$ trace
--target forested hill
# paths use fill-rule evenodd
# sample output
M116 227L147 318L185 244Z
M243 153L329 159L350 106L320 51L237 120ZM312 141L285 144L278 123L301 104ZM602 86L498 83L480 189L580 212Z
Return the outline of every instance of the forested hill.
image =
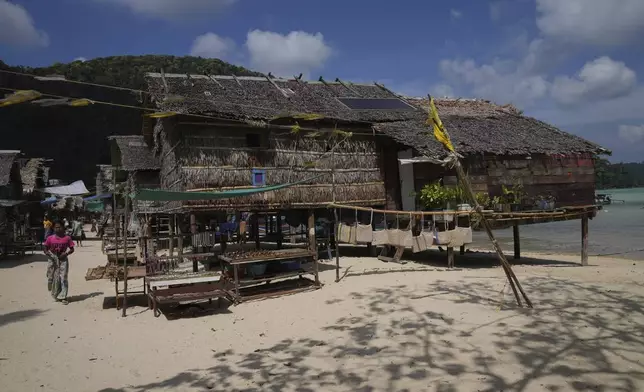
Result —
M145 89L144 75L149 72L158 72L163 68L166 73L184 73L222 75L255 76L260 74L241 67L224 62L218 59L206 59L198 57L186 56L181 57L162 55L143 55L141 56L115 56L100 58L84 61L74 61L70 63L56 63L50 66L36 68L20 66L10 66L0 61L0 69L4 69L41 76L52 75L64 75L67 79L136 89Z
M19 149L30 157L45 157L54 159L51 176L68 181L84 179L89 187L93 187L97 163L109 163L109 151L106 138L110 135L140 134L142 112L137 110L96 104L85 107L54 106L44 107L28 104L21 104L0 108L3 138L0 144L0 149ZM168 73L218 74L227 75L252 76L260 74L216 59L154 55L138 56L115 56L63 64L57 63L47 67L34 68L19 66L10 66L0 61L0 69L40 76L53 75L64 75L65 79L135 89L145 90L144 76L148 72L158 72L162 69ZM28 76L0 73L0 87L7 89L33 89L42 93L68 97L86 98L101 101L140 106L141 95L128 91L61 81L40 81ZM8 90L0 90L1 97Z
M638 163L618 163L612 164L606 160L601 159L596 163L596 171L597 189L625 188L644 187L644 162Z

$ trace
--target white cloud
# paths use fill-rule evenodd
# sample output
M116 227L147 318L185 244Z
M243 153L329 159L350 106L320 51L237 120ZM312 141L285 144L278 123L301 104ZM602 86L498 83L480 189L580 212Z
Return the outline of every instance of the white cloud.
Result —
M458 19L462 17L463 15L462 11L461 11L457 9L451 9L450 12L450 16L452 20Z
M635 126L631 125L620 125L618 130L618 134L621 139L629 143L636 143L644 141L644 125Z
M81 57L74 58L73 61L79 61L83 62L87 61L87 58L81 56Z
M552 96L559 102L565 104L577 104L581 102L596 101L611 99L630 94L636 86L637 80L635 72L629 68L622 62L614 61L608 57L604 56L585 64L580 71L575 77L559 77L555 79L552 89Z
M627 43L637 39L644 31L644 1L638 0L537 0L537 25L544 36L563 42L579 44L604 45L614 45Z
M5 0L0 0L0 43L3 44L19 46L48 46L49 42L48 35L44 32L37 29L33 19L26 9L20 5L11 3Z
M455 60L441 60L440 65L440 71L444 78L453 83L469 87L474 95L478 97L494 100L501 103L512 103L524 105L530 105L534 100L545 97L549 88L549 82L541 75L532 75L525 73L511 62L499 61L488 64L479 65L472 59L463 61Z
M182 19L187 17L206 16L216 13L238 1L236 0L95 0L99 1L125 6L135 13L156 18L169 20Z
M217 58L221 59L225 58L235 50L235 43L231 38L221 37L214 33L211 32L198 36L194 41L191 48L190 53L193 56L212 58Z
M325 42L322 33L311 34L301 31L293 31L286 35L268 31L252 30L247 35L246 46L249 52L251 68L263 72L270 72L280 76L291 76L301 73L307 74L313 70L322 67L332 53L332 48Z

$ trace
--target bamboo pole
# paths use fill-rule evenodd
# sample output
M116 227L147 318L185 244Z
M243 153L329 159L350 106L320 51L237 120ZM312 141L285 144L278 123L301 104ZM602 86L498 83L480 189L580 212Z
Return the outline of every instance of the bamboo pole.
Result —
M465 196L475 208L476 213L480 215L481 221L496 252L509 282L518 305L522 308L522 302L517 290L518 289L529 307L532 308L532 304L527 296L513 271L493 233L492 228L487 218L483 212L483 208L478 202L468 177L459 159L459 156L452 145L448 134L443 127L435 108L431 96L428 95L430 120L433 124L434 130L434 135L444 146L449 151L448 158L444 164L453 164L464 191Z
M128 269L127 265L128 253L127 249L128 247L128 229L127 231L128 221L129 195L128 192L129 186L129 182L126 186L124 197L125 195L124 223L123 221L124 249L124 259L123 264L124 268L123 275L124 279L123 302L122 313L122 317L126 317L127 302L128 280Z
M518 289L523 297L527 305L531 308L533 307L532 303L525 292L513 271L493 233L491 226L487 218L483 212L483 207L478 203L469 180L456 154L454 152L455 167L458 176L463 186L465 194L474 207L476 212L480 215L482 224L485 229L492 244L498 256L500 262L508 279L518 305L522 307L522 302L517 290Z
M588 230L589 222L588 215L584 215L581 221L582 241L581 258L581 262L582 266L588 266Z

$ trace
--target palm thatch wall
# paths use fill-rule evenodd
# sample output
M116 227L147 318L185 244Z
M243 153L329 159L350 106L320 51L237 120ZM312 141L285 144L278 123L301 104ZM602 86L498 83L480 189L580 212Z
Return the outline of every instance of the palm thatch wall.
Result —
M213 191L253 187L253 170L265 171L265 186L303 182L290 188L240 198L183 203L184 208L195 209L244 208L292 208L322 207L333 200L364 205L384 205L384 181L380 166L380 159L374 137L352 136L321 131L313 133L292 133L287 130L279 131L249 128L231 128L209 125L201 126L187 125L169 120L159 121L155 135L155 151L162 163L161 184L164 189Z

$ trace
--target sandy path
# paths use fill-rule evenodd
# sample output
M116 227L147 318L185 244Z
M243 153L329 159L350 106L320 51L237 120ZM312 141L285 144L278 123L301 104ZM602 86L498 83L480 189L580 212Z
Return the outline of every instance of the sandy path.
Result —
M70 293L72 301L67 307L51 301L45 288L45 258L39 254L24 262L2 261L0 267L0 378L3 391L200 391L208 389L223 391L534 391L644 391L644 264L621 260L591 259L591 266L582 268L569 263L514 267L536 307L535 311L516 308L510 293L499 268L484 267L450 271L411 263L403 267L381 263L374 259L342 259L343 266L350 267L344 280L334 284L334 271L326 270L321 277L326 284L323 290L237 306L219 314L173 320L155 317L143 307L133 308L124 320L115 309L103 309L104 298L113 296L113 285L106 281L85 282L85 269L105 262L96 242L78 250L70 260ZM562 255L558 260L577 261Z

